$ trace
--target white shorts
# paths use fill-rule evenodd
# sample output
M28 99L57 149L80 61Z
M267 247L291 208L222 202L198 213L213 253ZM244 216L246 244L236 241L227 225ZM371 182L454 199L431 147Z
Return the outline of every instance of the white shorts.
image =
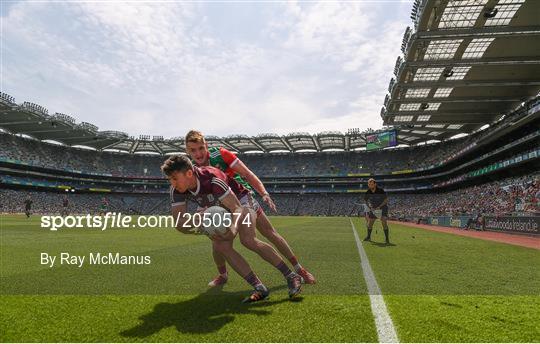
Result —
M264 213L264 211L257 200L253 198L254 197L250 194L246 194L240 199L239 200L241 205L244 207L251 209L255 211L257 215ZM198 207L196 212L201 212L204 208L200 207Z
M244 196L239 200L242 206L246 207L255 211L257 215L259 215L263 213L263 209L260 205L257 200L253 198L253 197L250 192Z

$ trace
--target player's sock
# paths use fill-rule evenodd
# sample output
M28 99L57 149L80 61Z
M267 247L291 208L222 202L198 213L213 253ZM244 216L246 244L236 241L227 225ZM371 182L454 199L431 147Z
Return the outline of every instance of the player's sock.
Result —
M221 265L223 266L217 266L219 275L226 278L228 276L227 269L226 265Z
M387 242L389 242L389 230L388 228L384 228L384 233L386 241Z
M299 263L296 257L297 256L293 256L289 258L289 260L291 264L297 272L302 269L302 265Z
M366 239L370 239L371 238L371 234L373 229L372 227L368 227L367 232L367 234Z
M293 273L287 266L284 261L281 261L277 266L276 264L276 268L282 273L285 278L287 278Z
M262 283L255 273L252 270L251 272L247 274L244 278L247 282L255 288L258 286L262 285Z

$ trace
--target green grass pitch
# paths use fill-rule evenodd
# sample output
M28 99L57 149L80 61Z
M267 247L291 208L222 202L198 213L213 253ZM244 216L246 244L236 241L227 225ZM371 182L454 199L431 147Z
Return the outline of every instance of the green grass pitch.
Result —
M377 342L377 332L349 218L297 217L276 217L272 219L275 226L288 240L303 264L317 276L318 284L304 287L303 296L293 301L288 299L286 287L280 273L236 242L235 246L245 255L254 270L272 290L270 301L245 306L239 302L251 290L235 272L230 272L229 283L221 290L208 290L205 285L215 274L209 241L205 237L182 235L172 229L70 230L49 231L39 227L39 217L1 216L1 265L0 342L115 342ZM374 243L363 244L401 342L539 342L540 304L540 251L536 250L391 224L391 238L396 246L384 246L382 230L377 222ZM119 252L126 255L150 255L151 265L96 265L47 267L40 264L40 252L55 254L62 252L85 255L91 252ZM353 219L361 237L366 234L363 220Z

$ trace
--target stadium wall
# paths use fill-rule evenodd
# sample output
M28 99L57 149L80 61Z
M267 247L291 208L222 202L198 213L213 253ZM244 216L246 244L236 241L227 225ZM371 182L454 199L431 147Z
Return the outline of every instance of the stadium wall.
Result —
M485 229L497 231L518 233L525 234L531 234L540 235L540 217L536 216L501 216L497 217L491 216L486 216L485 221Z

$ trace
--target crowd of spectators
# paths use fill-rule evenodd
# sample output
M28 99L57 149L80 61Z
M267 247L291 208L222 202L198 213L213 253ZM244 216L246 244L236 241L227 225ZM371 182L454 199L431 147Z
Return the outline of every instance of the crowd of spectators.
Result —
M540 215L540 175L531 175L518 178L508 178L503 180L446 192L411 194L389 194L390 217L395 218L413 218L433 216L455 215L500 215L520 213L524 213ZM274 198L280 215L348 216L364 213L363 194L275 194Z
M485 130L463 138L437 143L375 151L296 153L240 154L240 158L261 178L287 177L332 176L363 173L380 174L405 170L423 168L439 164L467 150L477 142L502 129L508 128L509 124L522 114L517 111ZM540 214L538 174L524 177L506 179L447 192L416 194L391 194L390 199L390 215L395 218L422 217L441 215L467 215L490 214L498 215L518 212ZM86 173L118 176L163 178L159 168L166 156L146 155L96 151L53 144L0 132L0 160L43 167L54 170L72 170ZM70 213L96 213L105 202L109 211L138 214L168 214L170 205L160 185L140 183L124 187L110 187L119 193L97 194L41 192L0 189L0 212L14 213L23 212L23 200L31 197L35 213L60 213L64 197L69 197ZM273 194L280 215L349 216L363 212L362 194L354 193L323 193L315 194L307 192ZM476 155L493 152L496 148L538 130L536 122L521 127L513 133L497 139L497 146L475 151ZM21 184L24 178L17 176L8 176ZM104 183L93 187L109 188L108 184ZM128 194L135 191L149 194ZM45 181L34 177L36 183ZM501 159L507 156L499 155Z
M379 174L393 171L423 168L442 162L447 157L458 151L468 144L471 138L464 138L449 141L444 143L437 143L413 147L403 147L379 151L326 152L310 153L271 153L263 154L255 153L240 154L239 156L254 172L263 177L326 175L342 175L358 173L366 173ZM32 165L56 170L60 169L88 173L118 176L145 177L161 177L160 166L166 157L158 155L146 155L96 151L85 149L69 147L48 143L4 133L0 133L0 158L14 160L19 163Z
M447 192L419 194L389 194L390 217L395 218L408 218L450 215L502 215L516 213L540 214L540 175L530 175L518 178L511 178ZM121 212L125 214L169 214L170 208L168 194L80 194L28 191L0 190L1 208L0 212L13 213L23 213L25 199L32 198L34 211L41 214L60 213L64 197L69 197L70 213L98 213L101 205L106 202L108 211ZM278 210L276 215L259 199L268 215L349 216L362 214L364 210L363 193L329 194L292 193L290 194L272 194Z
M535 214L540 214L540 175L534 175L517 178L510 178L484 184L442 193L416 194L400 195L391 199L392 216L400 218L423 217L441 215L476 215L481 214L500 215L523 212Z
M380 174L403 170L427 168L444 162L473 146L478 140L503 127L514 117L508 117L484 131L462 138L438 143L373 151L280 153L254 153L240 154L239 157L257 174L262 177L279 177L327 175L325 176L365 173ZM0 159L10 159L21 163L53 169L70 170L88 173L118 176L137 177L161 177L160 166L166 157L158 155L147 155L97 151L63 146L0 132ZM533 124L523 128L517 134L522 136L538 129ZM499 140L501 144L511 142L516 139L513 134Z
M267 177L274 176L287 176L340 175L366 173L379 174L402 170L417 169L449 152L451 147L457 146L461 141L457 140L456 144L452 143L446 145L434 144L415 147L406 147L375 151L338 152L281 154L243 154L240 158L258 175Z
M165 158L160 156L150 155L144 155L97 151L85 149L68 147L17 136L4 133L0 133L0 158L11 159L27 164L51 169L72 170L87 173L91 173L118 176L161 176L159 168Z
M106 211L128 214L154 214L159 207L166 208L162 205L170 205L169 201L166 195L158 195L154 194L142 195L106 194L91 193L79 194L38 191L22 191L7 189L0 189L0 212L7 213L20 213L24 212L25 200L30 199L32 202L32 212L38 214L60 214L63 209L64 199L68 199L68 212L71 214L99 214L103 204Z

